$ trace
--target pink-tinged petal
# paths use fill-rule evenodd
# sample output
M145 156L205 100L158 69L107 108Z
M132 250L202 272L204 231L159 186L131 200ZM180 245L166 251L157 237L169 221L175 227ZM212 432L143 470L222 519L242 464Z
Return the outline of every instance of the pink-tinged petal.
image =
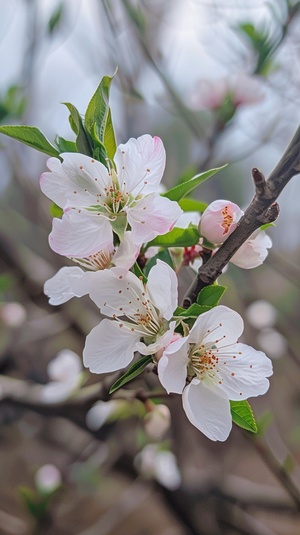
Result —
M233 256L230 261L237 266L244 269L251 269L257 267L263 263L266 258L268 254L268 249L272 247L272 242L269 236L263 231L259 231L254 233L239 249Z
M269 389L269 382L267 378L272 375L272 362L263 352L257 351L251 347L242 343L238 343L228 348L220 349L217 355L219 360L218 364L220 381L219 384L220 389L227 395L229 399L237 401L264 394Z
M211 440L216 441L224 441L227 439L232 427L232 420L229 401L226 395L216 387L210 386L209 387L200 381L193 379L191 383L184 389L183 396L183 407L190 422L205 435Z
M131 272L124 273L124 271L117 268L110 268L112 269L96 272L94 277L90 281L89 295L100 309L102 313L110 317L117 316L123 316L127 314L131 315L134 314L137 308L143 309L141 303L143 300L144 287L142 281Z
M88 288L83 284L80 290L77 285L77 282L85 277L86 273L81 268L74 266L71 267L63 267L51 278L45 282L44 288L44 292L47 297L49 297L49 303L52 305L59 305L66 302L75 296L80 297L88 293Z
M201 235L208 239L211 242L215 244L222 244L235 229L239 220L243 216L243 211L233 202L225 200L216 200L207 207L202 216L200 221L199 228Z
M131 227L134 241L139 244L150 241L159 235L165 234L172 229L177 219L181 215L182 211L177 202L168 199L155 194L152 194L139 200L131 207L126 207L127 217L128 221Z
M144 355L151 355L161 351L162 352L167 347L168 347L171 341L174 336L174 331L176 324L176 321L170 322L169 329L161 335L157 336L156 341L148 345L140 341L137 345L137 351Z
M144 135L136 139L132 138L125 144L119 145L114 159L116 164L120 186L122 187L126 186L126 191L136 197L141 191L144 195L152 192L156 192L164 171L166 158L164 146L160 138L148 135Z
M47 165L51 172L46 172L41 175L40 184L42 192L59 206L63 208L68 205L75 206L89 206L101 203L105 198L104 188L108 188L111 181L106 168L103 164L85 155L77 153L62 153L63 162L56 158L48 158Z
M129 270L135 262L140 250L139 246L135 244L132 238L132 232L128 231L124 233L124 240L119 246L116 252L113 257L112 262L116 267L124 269Z
M136 344L139 339L138 335L122 328L119 322L107 319L103 319L100 324L93 329L87 337L85 347L83 353L83 359L84 365L94 373L106 373L125 368L133 359L136 348Z
M200 315L193 326L189 335L189 342L205 344L210 342L218 348L226 345L235 343L242 333L243 332L244 324L240 315L236 312L222 305L219 305Z
M160 315L167 320L170 320L178 304L178 284L177 277L173 269L167 264L158 259L156 264L150 271L148 277L147 290L155 307L160 311Z
M253 104L259 102L264 99L264 94L262 85L261 81L258 77L250 76L244 73L239 73L230 77L229 82L231 90L232 98L235 106L250 104Z
M189 345L187 338L182 338L170 344L165 350L162 357L159 359L158 366L158 376L161 383L168 393L172 392L177 393L182 393L186 383Z
M79 212L76 210L68 209L60 220L54 217L52 231L49 236L49 243L51 248L57 253L64 256L84 258L96 253L110 244L113 240L113 236L111 226L108 220L102 216L92 215L84 211Z

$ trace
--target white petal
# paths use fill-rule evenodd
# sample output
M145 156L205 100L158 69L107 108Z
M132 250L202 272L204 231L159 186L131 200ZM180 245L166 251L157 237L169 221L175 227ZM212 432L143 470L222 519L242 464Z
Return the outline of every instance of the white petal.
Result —
M115 266L119 268L123 268L129 270L135 262L136 259L139 253L140 247L133 242L131 231L124 232L124 240L119 246L116 252L113 257L112 262Z
M131 207L126 207L127 217L128 221L131 227L134 241L139 244L150 241L158 235L163 235L172 229L177 219L183 213L177 202L168 199L155 194L151 194L136 202L136 204Z
M81 268L74 266L61 268L53 277L45 282L44 289L45 295L49 297L49 303L52 305L59 305L66 302L75 296L80 297L88 293L88 288L83 284L81 288L77 287L76 283L83 278L86 274Z
M223 350L220 348L217 355L219 359L218 365L221 382L219 386L226 394L229 399L237 401L264 394L269 389L269 382L267 378L272 374L272 362L263 352L258 351L245 344L239 343Z
M197 343L201 342L205 343L209 342L213 342L217 347L235 343L243 331L244 325L241 316L236 312L222 305L219 305L200 315L197 319L189 335L189 343Z
M139 336L121 327L119 322L107 319L103 319L100 324L93 329L87 337L85 347L83 353L83 361L85 366L89 368L92 373L105 373L114 371L125 368L133 359L137 341L139 340Z
M177 393L182 393L183 390L186 383L187 374L188 354L189 349L188 338L181 338L168 346L159 360L158 365L158 376L161 383L168 393L172 392Z
M200 381L193 379L191 383L184 389L183 396L183 407L190 422L205 435L210 439L214 441L224 441L227 439L232 427L232 421L229 400L218 388L208 387Z
M46 195L58 205L63 208L68 205L75 206L89 206L94 205L105 199L104 187L108 188L111 181L106 168L103 164L85 155L77 153L62 153L63 162L56 158L48 158L47 165L51 172L46 172L41 175L40 184L42 191Z
M89 295L100 309L102 313L110 317L117 316L129 315L134 314L137 308L144 309L140 302L143 300L144 286L140 279L130 272L128 272L124 276L124 271L117 268L110 268L112 269L96 272L94 277L90 281Z
M68 209L60 220L54 217L52 231L49 236L49 243L51 248L57 253L66 256L83 258L96 253L112 242L113 236L111 226L107 219L101 216L91 215L85 211L79 212L76 210Z
M170 320L178 303L178 284L177 277L173 269L168 264L158 259L156 264L150 271L148 277L147 290L151 298L152 302L160 312L161 316L168 320Z
M254 233L239 249L233 256L230 261L237 266L244 269L251 269L257 267L263 263L266 258L268 254L268 249L272 247L272 242L269 236L263 231L259 231L258 233Z
M135 197L142 190L143 194L157 191L157 187L161 180L164 171L166 158L164 146L160 138L148 135L144 135L136 139L132 138L125 144L119 145L114 159L117 167L120 186L123 187L126 185L126 191Z

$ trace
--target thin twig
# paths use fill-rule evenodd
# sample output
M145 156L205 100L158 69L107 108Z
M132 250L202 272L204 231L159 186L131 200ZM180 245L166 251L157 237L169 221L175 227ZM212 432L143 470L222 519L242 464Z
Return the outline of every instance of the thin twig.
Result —
M300 172L300 126L281 159L266 181L265 180L262 173L256 168L252 170L255 188L255 193L254 197L234 232L229 236L216 253L208 262L201 266L184 299L183 306L187 308L196 301L198 294L202 288L213 283L218 277L231 258L246 240L258 229L264 224L275 221L279 213L279 208L277 203L275 202L281 192L291 179L292 177Z

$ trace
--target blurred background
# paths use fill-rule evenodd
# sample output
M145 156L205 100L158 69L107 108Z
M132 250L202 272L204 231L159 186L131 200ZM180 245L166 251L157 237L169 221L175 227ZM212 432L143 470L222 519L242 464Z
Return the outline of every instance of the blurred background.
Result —
M47 239L51 226L50 203L39 191L39 175L46 169L46 156L2 135L0 141L0 374L0 533L4 535L192 535L297 535L300 531L300 353L299 267L300 245L299 177L293 178L279 198L281 213L275 227L268 230L274 245L264 265L253 271L230 266L219 282L230 287L222 302L240 312L246 322L243 341L266 352L273 360L274 372L268 394L251 402L259 425L257 437L235 427L226 443L212 443L187 422L178 395L149 399L129 392L153 392L160 387L154 373L146 373L124 390L122 399L111 399L106 393L114 378L93 376L82 368L81 354L86 334L99 322L99 312L87 299L74 300L58 307L49 307L42 284L67 262L50 250ZM251 169L256 166L267 176L279 160L300 122L300 2L288 0L217 0L0 0L0 124L27 124L39 127L53 144L56 135L73 139L64 102L72 102L82 114L102 77L119 69L112 85L111 104L113 119L119 144L145 133L161 136L167 150L167 164L164 181L167 188L209 168L229 163L228 167L196 190L195 198L206 202L225 197L246 208L253 195ZM182 273L181 286L186 288L192 279L190 268Z

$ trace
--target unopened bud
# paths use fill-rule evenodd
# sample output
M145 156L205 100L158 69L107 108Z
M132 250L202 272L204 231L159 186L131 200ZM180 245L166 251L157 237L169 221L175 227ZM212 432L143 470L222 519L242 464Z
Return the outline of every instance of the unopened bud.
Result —
M243 216L243 211L235 203L225 200L216 200L207 207L202 216L199 225L199 233L212 243L217 244L222 244L235 229L239 220Z

